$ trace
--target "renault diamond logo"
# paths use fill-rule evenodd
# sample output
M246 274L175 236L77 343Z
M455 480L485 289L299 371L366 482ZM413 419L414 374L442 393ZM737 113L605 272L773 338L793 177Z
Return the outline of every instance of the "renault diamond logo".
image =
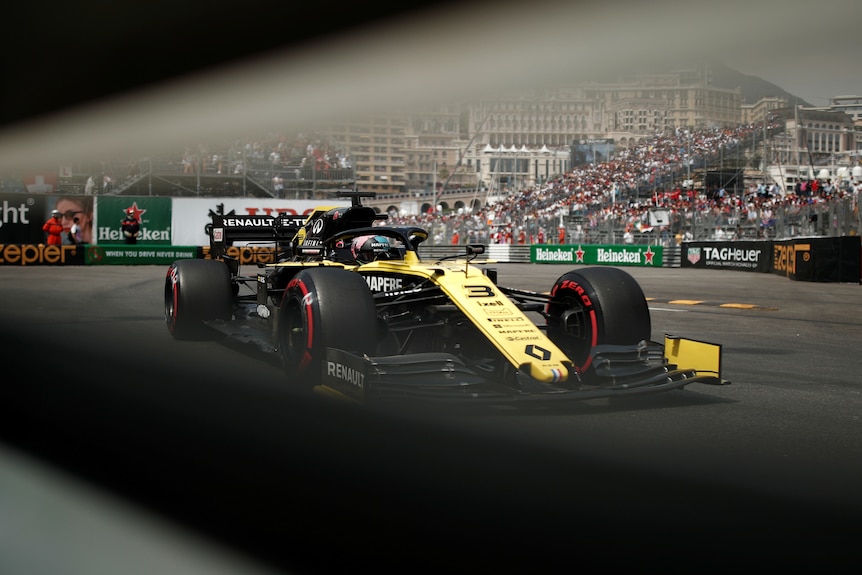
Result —
M551 352L537 345L531 344L526 346L525 351L526 354L536 358L543 361L548 361L551 357Z

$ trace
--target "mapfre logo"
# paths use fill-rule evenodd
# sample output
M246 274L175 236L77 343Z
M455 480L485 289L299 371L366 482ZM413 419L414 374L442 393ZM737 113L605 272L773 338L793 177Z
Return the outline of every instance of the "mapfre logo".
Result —
M403 289L403 279L399 277L366 275L364 278L369 287L372 292L387 292Z

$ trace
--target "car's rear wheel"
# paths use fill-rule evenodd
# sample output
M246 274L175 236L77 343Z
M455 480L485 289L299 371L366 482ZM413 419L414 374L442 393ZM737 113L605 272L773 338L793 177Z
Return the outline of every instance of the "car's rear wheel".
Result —
M176 261L170 265L166 275L164 291L165 311L165 322L170 333L177 339L203 339L211 336L215 333L202 322L217 319L229 320L232 312L231 280L229 269L223 262L215 260L186 259Z
M336 348L351 352L373 354L377 340L377 321L373 297L363 277L356 273L333 267L321 267L301 271L289 281L280 307L278 327L278 346L284 368L290 382L310 388L320 383L327 348Z
M551 299L547 307L548 319L548 335L575 363L580 372L589 368L591 350L598 345L633 345L643 341L649 341L651 336L651 322L647 301L639 284L629 273L617 268L600 266L585 268L564 274L555 283L551 291Z

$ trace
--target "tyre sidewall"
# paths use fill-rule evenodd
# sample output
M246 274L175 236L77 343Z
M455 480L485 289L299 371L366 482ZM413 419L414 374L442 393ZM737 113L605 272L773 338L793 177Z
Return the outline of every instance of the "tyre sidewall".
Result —
M339 268L322 267L301 271L288 282L279 312L278 331L278 346L284 368L289 380L304 387L312 387L320 382L323 366L328 348L335 348L359 354L373 354L377 339L376 314L372 295L361 275Z
M189 260L176 260L167 270L165 282L165 322L170 333L177 339L199 339L212 336L214 332L205 325L205 321L231 319L232 297L230 272L226 264L217 260Z
M552 287L551 296L547 311L552 316L557 316L573 307L582 309L586 332L584 339L578 341L549 327L549 333L554 341L564 349L581 369L588 368L591 350L598 345L633 345L651 338L651 322L647 301L637 281L627 272L618 268L598 266L569 272L561 276Z

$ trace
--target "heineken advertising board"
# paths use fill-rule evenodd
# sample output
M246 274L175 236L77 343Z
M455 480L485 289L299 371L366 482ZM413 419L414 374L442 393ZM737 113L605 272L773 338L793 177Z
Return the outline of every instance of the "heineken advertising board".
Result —
M163 245L172 243L171 215L172 211L172 198L165 197L134 196L130 197L118 196L114 197L100 196L96 206L96 244L123 244L124 240L121 230L121 223L130 208L140 223L140 233L136 245Z
M540 244L531 246L530 255L530 263L568 264L631 266L662 267L663 263L663 247L650 245L567 245Z

